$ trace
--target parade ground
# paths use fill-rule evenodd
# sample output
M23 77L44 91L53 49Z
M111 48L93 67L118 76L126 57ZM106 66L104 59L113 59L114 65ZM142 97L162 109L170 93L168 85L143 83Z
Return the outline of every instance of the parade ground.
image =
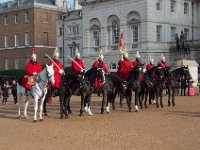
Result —
M165 108L156 108L155 104L146 109L141 110L138 112L128 112L125 100L123 108L119 108L119 99L117 99L116 110L108 114L101 115L100 113L101 97L93 96L91 109L94 115L92 116L85 115L84 117L79 117L80 101L80 97L72 97L71 102L71 106L73 113L69 119L60 120L59 115L59 99L54 97L53 104L47 107L49 116L44 118L42 122L33 123L33 101L31 101L28 111L29 117L30 118L21 120L17 119L17 107L10 98L9 101L6 105L0 105L0 150L68 150L66 149L75 150L156 150L200 150L200 96L190 97L184 97L176 96L176 107L167 107L167 97L164 95L164 100Z

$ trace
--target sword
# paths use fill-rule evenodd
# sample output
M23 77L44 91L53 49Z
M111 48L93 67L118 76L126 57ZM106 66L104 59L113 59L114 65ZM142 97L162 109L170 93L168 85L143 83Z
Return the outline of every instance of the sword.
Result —
M81 69L84 70L74 59L69 56L67 56L70 60L74 61L77 66Z
M60 68L51 57L47 54L45 54L46 57L51 61L52 61L55 66L60 70L62 70Z

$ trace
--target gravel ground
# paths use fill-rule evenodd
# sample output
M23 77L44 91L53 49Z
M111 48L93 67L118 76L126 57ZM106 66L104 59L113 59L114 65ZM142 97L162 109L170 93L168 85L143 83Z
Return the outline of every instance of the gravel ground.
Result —
M165 108L156 108L154 104L147 109L137 112L129 112L125 103L123 108L119 108L119 104L117 101L117 110L113 111L109 114L100 115L101 98L93 96L91 109L95 116L88 116L86 113L84 117L79 117L80 99L79 97L73 97L71 101L71 105L73 113L69 119L63 120L59 119L59 103L57 98L54 99L53 104L48 106L49 116L44 118L44 122L32 123L33 113L33 102L31 102L28 111L29 119L17 120L17 107L11 100L5 105L0 105L0 150L36 150L34 149L43 150L63 150L68 149L75 150L73 149L82 150L86 149L89 150L113 150L111 149L120 150L200 150L200 97L176 97L176 107L167 107L167 97L164 97Z

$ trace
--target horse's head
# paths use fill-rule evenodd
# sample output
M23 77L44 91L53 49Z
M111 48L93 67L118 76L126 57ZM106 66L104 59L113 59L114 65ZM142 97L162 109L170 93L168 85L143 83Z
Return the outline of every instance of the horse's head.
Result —
M134 77L136 81L139 81L140 80L142 75L143 75L144 71L143 73L144 69L143 68L144 64L140 64L136 66L133 70Z
M55 83L54 74L53 64L49 66L46 64L46 72L48 80L49 85L50 84L54 84Z
M182 69L182 77L184 77L184 79L189 80L191 79L191 77L188 66L183 66L181 67Z
M97 78L99 79L100 83L103 83L104 85L105 81L105 73L103 69L104 68L98 67L97 68Z
M165 76L164 71L162 67L157 67L157 69L155 73L156 73L156 79L160 81L165 79Z

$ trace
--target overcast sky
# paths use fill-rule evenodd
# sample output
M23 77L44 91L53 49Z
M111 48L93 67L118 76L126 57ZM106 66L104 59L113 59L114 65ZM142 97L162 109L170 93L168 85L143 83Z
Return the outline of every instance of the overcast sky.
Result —
M0 3L8 1L13 1L11 0L0 0ZM71 3L72 4L73 4L73 0L64 0Z

